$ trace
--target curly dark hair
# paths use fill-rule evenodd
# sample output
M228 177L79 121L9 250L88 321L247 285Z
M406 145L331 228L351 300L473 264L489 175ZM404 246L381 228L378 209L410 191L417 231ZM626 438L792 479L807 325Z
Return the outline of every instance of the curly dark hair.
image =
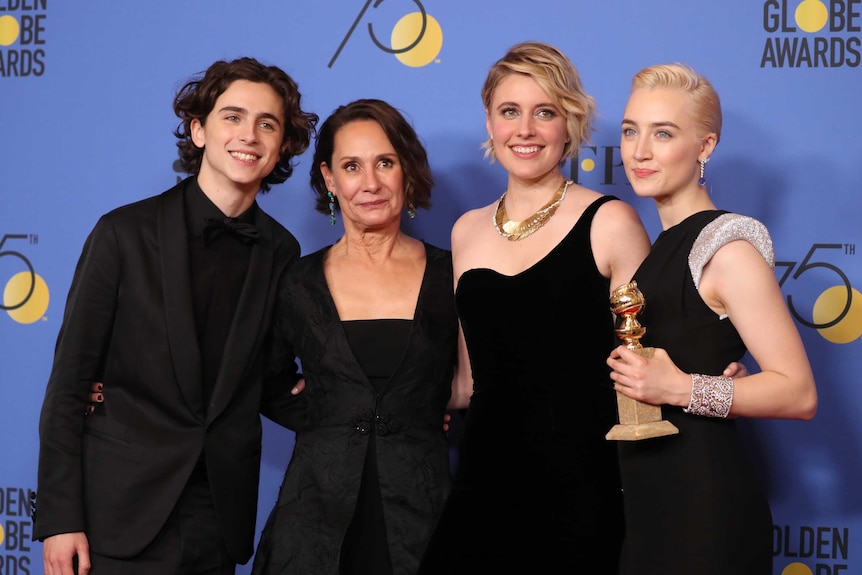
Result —
M261 192L268 192L272 184L280 184L290 177L294 168L294 158L306 151L313 137L319 117L314 113L303 111L300 106L301 96L295 81L281 69L275 66L267 66L250 57L243 57L230 61L218 60L196 78L189 81L180 89L175 97L173 107L175 113L182 121L173 133L178 139L177 145L181 164L184 171L190 174L196 174L200 171L204 150L195 145L191 137L191 122L197 118L203 126L208 115L213 109L218 98L234 81L241 80L266 84L272 87L282 100L285 127L279 160L272 172L262 181Z
M380 126L394 148L401 164L404 176L405 203L416 208L429 208L433 179L426 151L413 127L396 108L384 101L376 99L360 99L339 107L324 121L317 135L315 151L310 173L310 182L316 196L315 209L321 213L330 214L328 192L321 169L321 162L331 166L336 133L346 125L355 121L368 120L376 122Z

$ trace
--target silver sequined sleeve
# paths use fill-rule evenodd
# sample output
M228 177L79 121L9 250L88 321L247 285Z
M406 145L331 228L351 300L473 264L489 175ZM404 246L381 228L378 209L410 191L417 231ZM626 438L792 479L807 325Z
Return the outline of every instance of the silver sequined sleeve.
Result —
M719 248L732 241L739 240L745 240L754 246L773 269L775 264L772 240L766 227L759 221L750 217L731 213L720 216L704 227L694 243L688 259L690 269L695 287L698 288L703 268Z

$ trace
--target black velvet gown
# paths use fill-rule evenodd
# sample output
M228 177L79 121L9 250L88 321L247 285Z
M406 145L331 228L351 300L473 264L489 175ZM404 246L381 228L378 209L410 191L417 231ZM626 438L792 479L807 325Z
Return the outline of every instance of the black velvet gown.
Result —
M677 435L632 442L620 442L621 471L625 497L626 537L623 549L621 574L626 575L770 575L772 571L772 522L768 502L738 434L735 420L685 414L680 407L662 406L663 415L680 429ZM708 229L698 242L692 270L688 258L702 229L727 212L709 211L697 213L662 233L634 277L647 302L639 321L647 329L641 344L664 348L683 372L719 375L730 362L741 360L746 348L730 320L719 316L706 306L696 289L694 278L715 250L725 242L740 238L750 241L771 257L771 243L758 221L735 215L726 216Z
M405 332L407 340L398 346L398 321L388 325L396 341L366 342L382 354L400 354L395 358L369 358L366 346L356 346L365 329L387 329L385 324L347 327L354 339L349 338L327 288L323 268L326 249L303 257L292 269L280 292L276 331L285 354L301 358L308 407L308 424L296 434L294 450L277 501L264 529L254 560L253 574L300 574L331 575L377 568L363 555L370 553L384 562L388 553L393 575L413 575L450 489L448 438L443 429L443 418L450 393L457 344L457 320L454 303L451 252L426 244L426 268L414 317Z
M605 435L616 422L616 404L605 360L617 342L609 305L609 280L598 272L590 246L590 226L599 205L616 198L604 197L591 204L570 232L548 255L529 269L510 277L484 268L463 273L456 290L456 301L473 368L474 390L465 424L453 490L419 571L423 574L532 573L583 573L616 575L623 520L616 445L606 440Z

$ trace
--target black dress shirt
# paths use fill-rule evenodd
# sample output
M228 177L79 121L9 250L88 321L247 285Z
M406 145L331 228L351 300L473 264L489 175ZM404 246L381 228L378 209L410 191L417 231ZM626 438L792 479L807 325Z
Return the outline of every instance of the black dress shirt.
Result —
M198 342L201 350L203 398L208 403L221 365L224 346L231 326L248 267L253 246L228 233L221 234L209 243L204 243L203 234L205 220L209 218L222 220L226 217L219 209L202 191L195 180L188 187L185 195L186 223L189 236L189 255ZM257 208L256 203L236 218L241 222L254 224L254 215Z

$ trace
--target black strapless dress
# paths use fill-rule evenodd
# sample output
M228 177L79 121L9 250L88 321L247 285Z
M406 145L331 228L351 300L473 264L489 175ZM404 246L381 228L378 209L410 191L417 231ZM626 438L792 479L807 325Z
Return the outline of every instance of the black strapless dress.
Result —
M590 246L590 225L599 206L615 197L605 196L591 205L564 239L546 257L517 276L505 276L486 268L465 271L456 289L456 302L469 351L474 377L474 392L465 422L454 487L420 569L421 574L522 572L527 573L588 573L616 575L623 528L622 504L616 445L604 437L616 421L616 404L605 360L617 342L609 305L609 280L598 272Z

